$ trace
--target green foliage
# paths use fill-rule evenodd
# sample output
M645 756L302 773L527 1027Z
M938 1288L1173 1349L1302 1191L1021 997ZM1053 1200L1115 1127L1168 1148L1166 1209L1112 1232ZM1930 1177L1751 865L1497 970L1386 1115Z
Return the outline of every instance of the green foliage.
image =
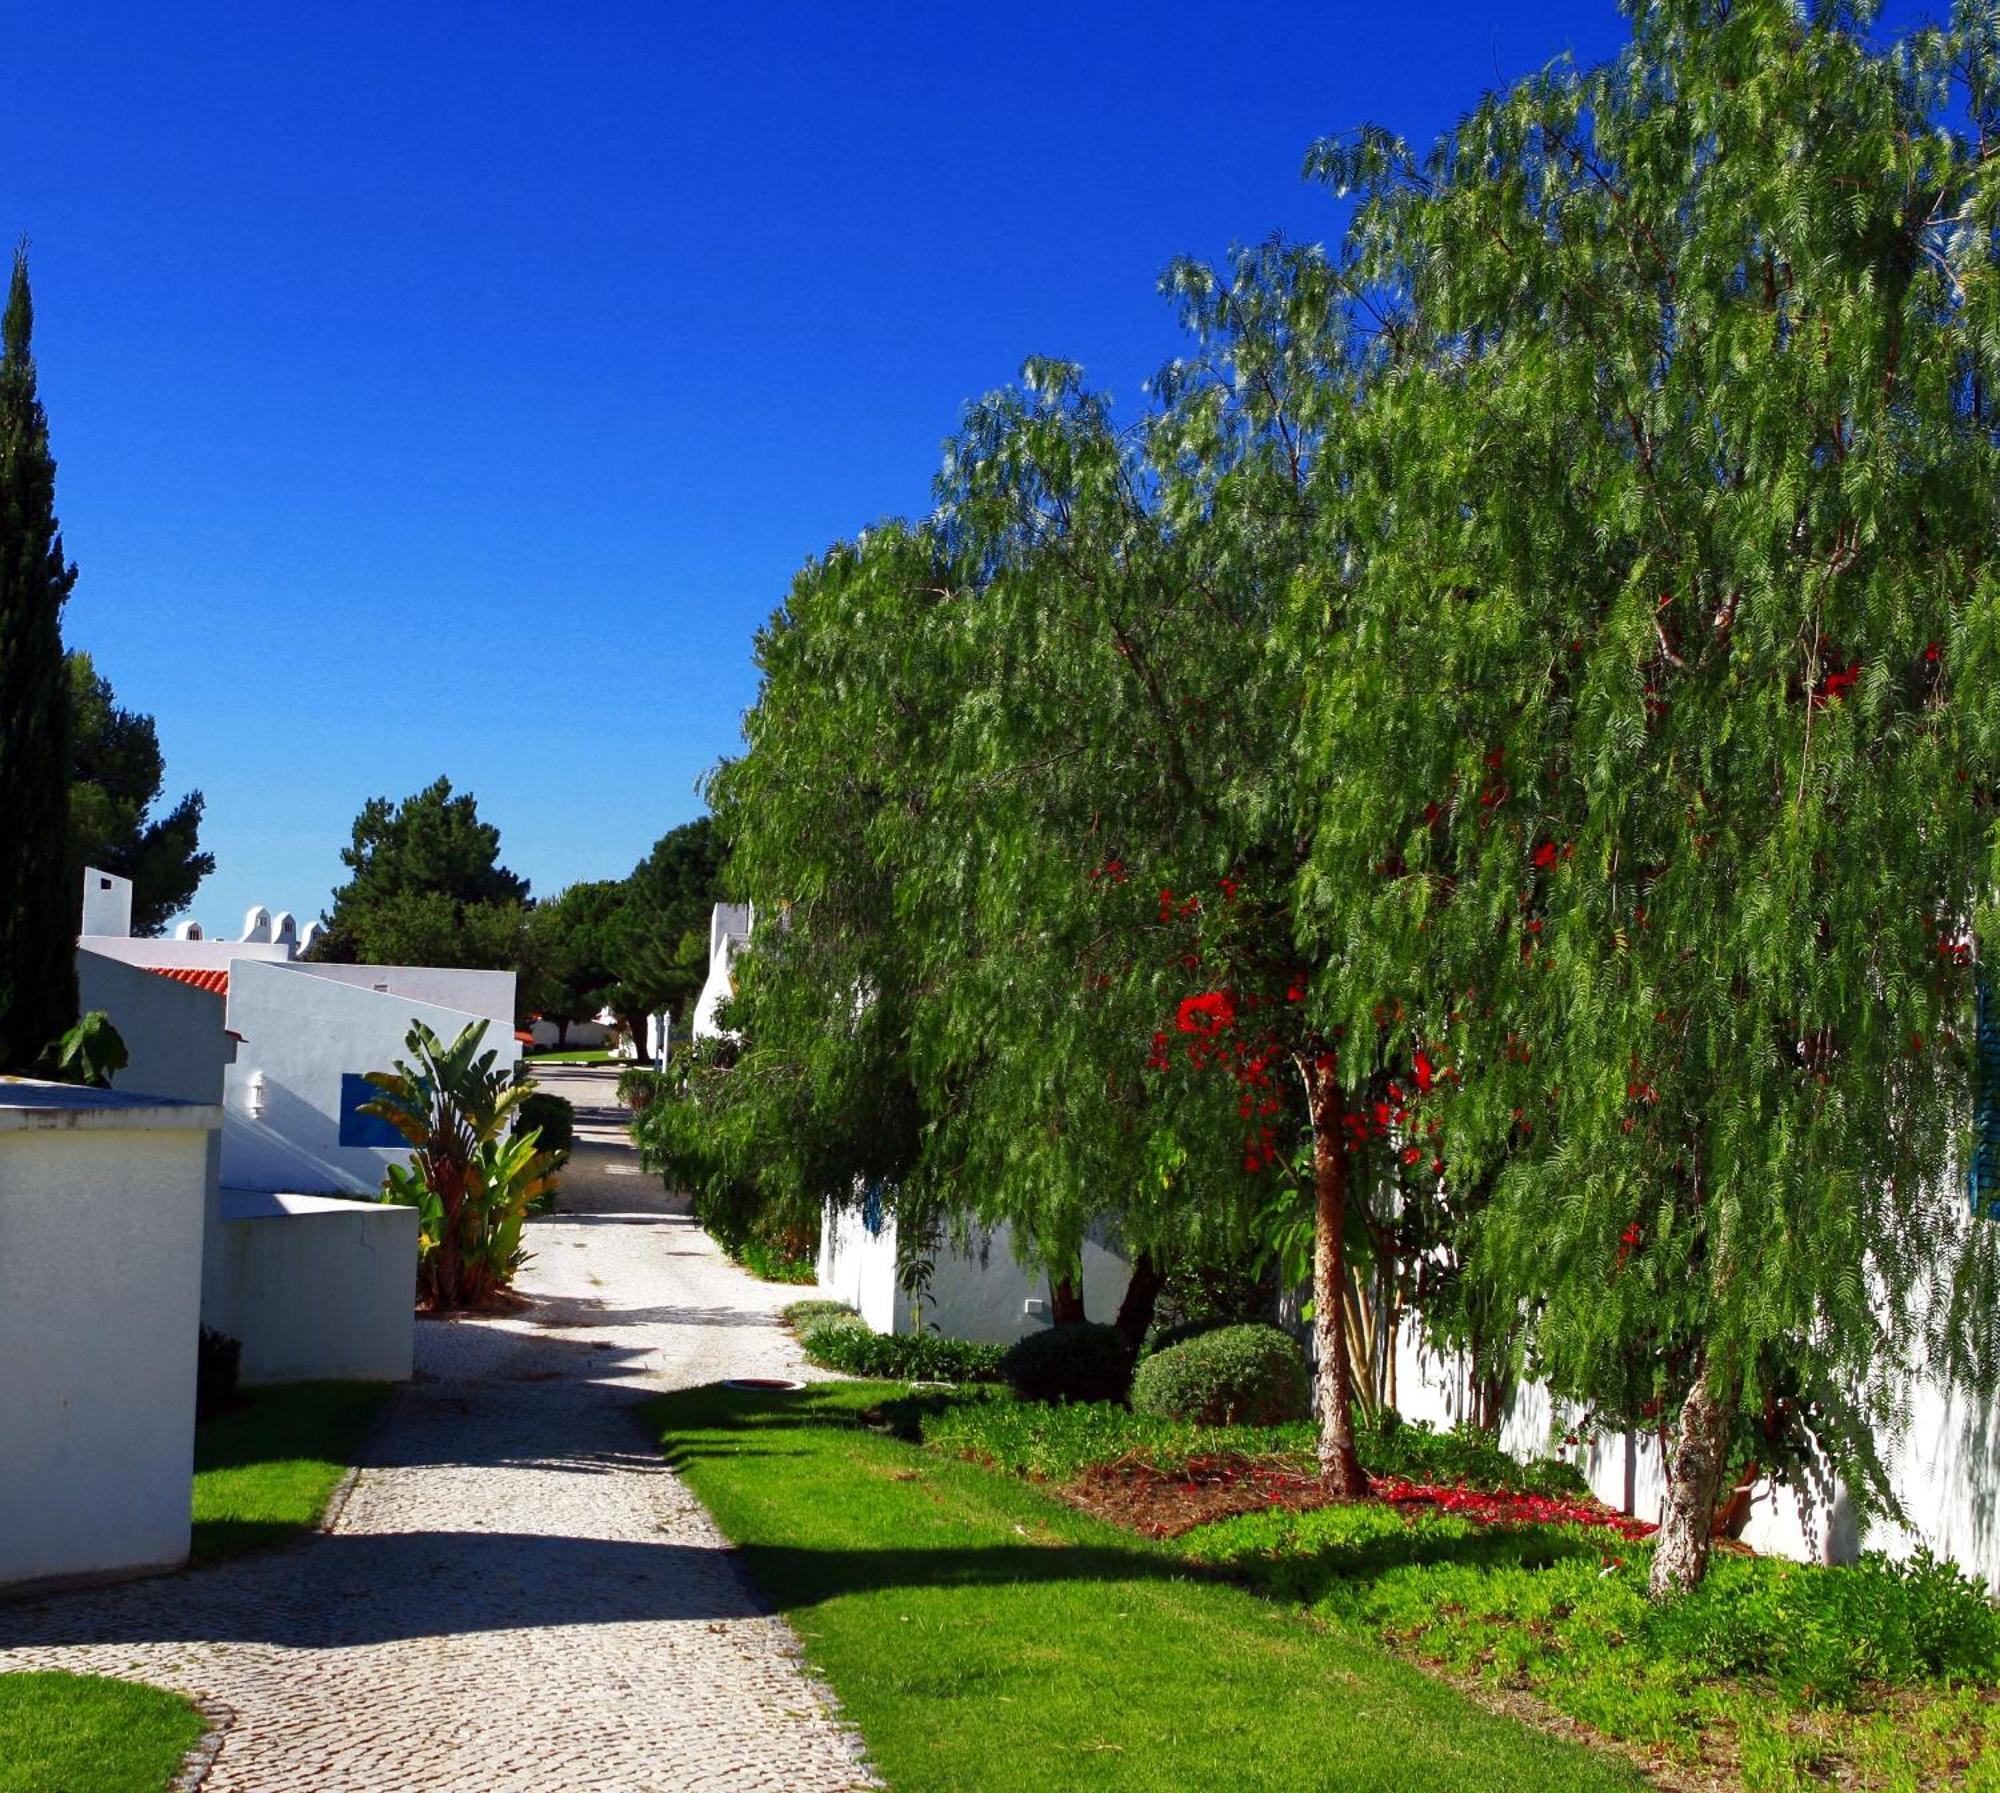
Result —
M1559 67L1481 102L1426 156L1378 132L1316 152L1314 168L1356 198L1349 269L1382 331L1366 399L1319 472L1341 515L1322 574L1299 582L1288 631L1315 659L1302 757L1317 815L1303 912L1351 974L1314 1000L1357 1046L1391 1055L1421 1040L1463 1083L1438 1110L1453 1187L1491 1192L1470 1245L1500 1309L1533 1316L1527 1348L1555 1389L1625 1420L1702 1397L1720 1417L1786 1404L1863 1501L1889 1502L1870 1432L1891 1409L1888 1368L1915 1356L1990 1372L1998 1349L1994 1229L1968 1227L1948 1168L1966 1130L1974 935L1989 927L2000 851L1989 794L2000 777L2000 577L1991 558L2000 457L1988 415L2000 337L1990 144L2000 40L1976 9L1882 49L1847 9L1687 3L1637 8L1630 48L1602 68ZM1698 1573L1708 1522L1697 1451L1679 1463L1674 1580Z
M61 638L61 611L77 575L66 560L55 514L55 469L31 348L33 316L25 249L17 250L0 335L0 814L6 817L6 850L0 853L0 1073L28 1071L77 1016L74 958L80 895L68 876L68 787L72 731L70 691Z
M817 1281L816 1259L812 1254L798 1252L789 1242L769 1239L753 1235L731 1254L733 1260L762 1280L788 1284L809 1284Z
M570 1100L551 1091L535 1088L518 1106L515 1112L514 1128L518 1132L534 1131L538 1136L539 1150L558 1164L568 1159L574 1146L575 1126L575 1108Z
M1131 1345L1110 1325L1071 1321L1026 1336L1007 1349L1001 1363L1001 1376L1020 1399L1039 1402L1099 1402L1124 1400L1133 1376Z
M1293 1793L1336 1786L1344 1793L1596 1793L1642 1785L1627 1766L1478 1708L1366 1640L1312 1626L1011 1479L914 1449L866 1424L883 1388L829 1383L768 1398L712 1387L669 1396L647 1409L667 1456L724 1530L763 1597L791 1622L890 1786L986 1793L1038 1785L1115 1793L1228 1788L1233 1793Z
M510 1282L524 1259L521 1238L525 1218L551 1186L558 1166L533 1129L510 1131L517 1111L534 1095L533 1083L512 1083L491 1048L481 1052L487 1026L484 1020L468 1024L448 1046L422 1022L414 1022L405 1042L414 1063L398 1061L392 1070L366 1074L381 1095L361 1108L389 1122L413 1149L409 1165L389 1165L380 1199L415 1207L419 1214L418 1295L435 1312L486 1305Z
M1210 1330L1150 1354L1132 1377L1131 1398L1135 1412L1214 1425L1274 1425L1307 1418L1311 1402L1303 1354L1291 1336L1273 1327L1245 1324Z
M132 931L138 935L158 935L172 916L187 907L202 879L214 870L215 858L198 847L204 800L199 790L188 793L162 815L152 814L163 788L164 762L153 717L118 707L111 687L85 651L71 651L67 657L73 718L68 854L71 890L79 890L86 865L132 880Z
M800 1330L807 1361L851 1375L876 1379L965 1383L991 1382L1000 1375L1001 1347L927 1333L879 1334L855 1317L853 1323L820 1324Z
M17 1671L0 1675L0 1793L71 1793L86 1787L93 1793L158 1793L175 1783L187 1755L201 1739L208 1722L192 1701L179 1694L134 1681L51 1671Z
M129 1054L123 1039L105 1011L95 1010L86 1013L55 1042L48 1059L48 1075L55 1080L101 1089L111 1087L112 1077L129 1063Z
M1553 1496L1588 1494L1588 1482L1577 1465L1554 1458L1540 1458L1521 1463L1500 1448L1492 1434L1468 1426L1440 1432L1426 1423L1403 1420L1391 1410L1361 1432L1359 1442L1363 1458L1372 1474L1398 1476L1419 1484L1471 1486Z
M678 1031L685 1029L707 971L708 935L713 906L723 898L727 848L712 818L704 815L663 835L623 882L624 897L606 959L617 979L612 1001L621 1014L669 1013Z
M449 780L443 777L395 805L386 797L370 798L354 824L352 843L340 852L350 878L334 895L326 933L315 945L313 956L329 962L365 962L475 968L512 968L522 960L529 884L499 864L498 828L480 820L472 793L454 795Z
M242 1341L203 1323L198 1332L196 1391L196 1419L199 1424L227 1410L237 1400L240 1383Z
M616 1100L636 1114L646 1108L657 1094L675 1088L671 1073L658 1071L644 1066L632 1066L620 1071L615 1087Z
M561 1045L571 1024L594 1019L610 1002L618 975L614 967L627 894L623 881L607 880L573 884L551 899L539 903L527 914L516 1000L517 1012L523 1017L538 1016L558 1025Z
M204 1565L295 1539L318 1524L344 1476L356 1462L370 1426L391 1389L384 1383L349 1382L293 1383L252 1389L197 1426L194 1441L192 1561Z
M828 1298L808 1298L788 1304L782 1311L782 1316L801 1339L823 1325L859 1322L859 1316L849 1304Z

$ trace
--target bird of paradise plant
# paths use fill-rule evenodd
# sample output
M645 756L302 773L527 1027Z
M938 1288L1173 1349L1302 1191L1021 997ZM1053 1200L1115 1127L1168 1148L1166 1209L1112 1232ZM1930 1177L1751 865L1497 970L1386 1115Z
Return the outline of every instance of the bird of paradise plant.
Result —
M405 1043L411 1059L366 1077L382 1094L361 1109L388 1122L414 1148L410 1164L389 1166L380 1199L415 1207L419 1214L418 1301L435 1313L488 1305L511 1281L526 1257L521 1247L522 1225L533 1203L553 1186L562 1155L539 1150L539 1129L510 1130L510 1121L535 1084L510 1082L493 1049L482 1050L487 1022L470 1023L449 1045L422 1022L413 1022Z

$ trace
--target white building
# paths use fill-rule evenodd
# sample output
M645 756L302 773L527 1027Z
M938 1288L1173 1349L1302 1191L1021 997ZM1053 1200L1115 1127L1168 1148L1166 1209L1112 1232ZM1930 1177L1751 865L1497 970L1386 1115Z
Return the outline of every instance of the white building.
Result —
M82 1006L107 1012L131 1055L114 1088L221 1105L222 1129L210 1145L201 1309L206 1322L242 1340L245 1382L337 1377L400 1381L412 1373L416 1211L372 1201L388 1163L408 1161L409 1149L387 1124L360 1110L376 1094L365 1075L406 1057L409 1026L418 1019L449 1040L475 1019L488 1022L487 1040L506 1069L520 1060L513 1027L514 973L417 967L314 964L296 957L306 939L288 913L251 909L239 941L212 940L188 922L170 940L132 937L129 882L94 869L86 873L78 968Z
M926 1243L923 1254L933 1269L922 1289L912 1294L900 1287L898 1229L878 1190L860 1187L848 1205L829 1204L822 1218L816 1274L820 1293L852 1305L877 1332L904 1332L925 1329L976 1341L1007 1344L1052 1324L1047 1277L1020 1262L1007 1227L973 1228L962 1245L948 1240ZM694 1009L690 1035L695 1041L721 1035L717 1012L733 991L735 962L750 944L755 919L751 905L717 905L712 914L709 972ZM1105 1320L1116 1312L1130 1277L1130 1265L1109 1241L1091 1239L1084 1245L1082 1271L1085 1312Z
M216 1106L0 1077L0 1348L7 1365L0 1398L0 1589L176 1567L188 1554L204 1206L220 1115Z

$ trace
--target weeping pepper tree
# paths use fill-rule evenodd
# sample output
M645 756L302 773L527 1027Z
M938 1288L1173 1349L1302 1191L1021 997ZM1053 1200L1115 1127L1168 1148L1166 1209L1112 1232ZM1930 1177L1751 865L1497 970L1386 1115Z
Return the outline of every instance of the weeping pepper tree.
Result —
M1325 904L1322 921L1362 954L1443 967L1452 998L1409 1010L1400 1028L1445 1043L1463 1083L1443 1110L1447 1178L1491 1182L1476 1261L1528 1323L1534 1360L1559 1395L1660 1424L1672 1481L1651 1574L1656 1597L1700 1580L1738 1419L1793 1401L1825 1459L1865 1501L1892 1503L1871 1438L1906 1367L1991 1375L1995 1228L1970 1220L1951 1166L1966 1144L1976 953L1999 876L2000 666L1993 378L2000 341L1992 145L2000 139L2000 40L1983 12L1878 51L1848 9L1679 0L1634 9L1632 45L1607 67L1554 70L1489 99L1425 157L1378 133L1317 151L1318 171L1358 196L1351 255L1379 323L1380 378L1351 439L1345 493L1356 550L1333 633L1305 601L1292 627L1318 666L1306 764L1320 796L1314 872L1346 900L1374 868L1373 900Z

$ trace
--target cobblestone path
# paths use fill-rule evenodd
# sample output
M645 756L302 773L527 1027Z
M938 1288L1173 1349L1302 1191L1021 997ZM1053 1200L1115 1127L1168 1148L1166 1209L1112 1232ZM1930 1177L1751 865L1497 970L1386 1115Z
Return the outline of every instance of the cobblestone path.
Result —
M55 1667L139 1678L195 1696L224 1721L220 1749L201 1784L208 1793L371 1793L440 1788L469 1793L850 1788L873 1785L825 1693L802 1672L788 1627L763 1612L707 1515L655 1453L633 1410L646 1393L736 1374L801 1373L794 1346L774 1316L792 1293L739 1273L638 1168L611 1108L606 1074L567 1072L544 1079L580 1105L579 1147L560 1214L531 1224L533 1259L520 1283L536 1305L508 1319L418 1323L418 1382L391 1397L348 1498L326 1535L215 1568L0 1608L0 1670Z

